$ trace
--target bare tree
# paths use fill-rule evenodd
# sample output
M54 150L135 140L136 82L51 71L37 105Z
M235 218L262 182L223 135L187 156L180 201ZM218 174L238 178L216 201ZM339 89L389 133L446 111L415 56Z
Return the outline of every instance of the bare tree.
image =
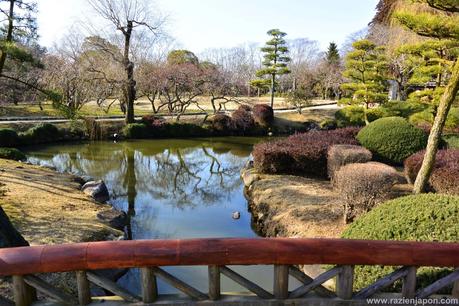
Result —
M121 102L126 105L126 123L130 123L134 122L134 102L136 99L136 82L134 78L134 63L132 60L132 51L133 39L135 35L134 31L138 28L147 30L155 35L159 34L164 23L164 19L160 17L151 10L151 1L143 0L87 0L88 2L97 13L101 17L110 22L121 35L123 47L122 48L122 58L121 62L123 65L125 73L125 77L123 89L123 99Z

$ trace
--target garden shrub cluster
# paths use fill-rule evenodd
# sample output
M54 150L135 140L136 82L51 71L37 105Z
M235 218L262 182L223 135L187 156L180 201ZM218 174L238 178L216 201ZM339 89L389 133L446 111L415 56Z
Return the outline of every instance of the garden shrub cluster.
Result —
M241 105L237 110L232 113L231 117L233 125L233 129L243 134L247 133L247 132L255 127L255 122L254 118L252 114L252 110L249 106L245 105Z
M372 153L368 150L360 146L352 145L334 145L329 148L328 153L327 161L328 173L329 178L333 180L335 173L342 167L348 164L357 163L364 163L368 162L372 160Z
M195 124L185 123L169 123L165 122L164 124L156 125L148 125L144 123L137 123L129 124L123 129L123 133L127 138L132 139L148 139L171 138L203 137L212 136L212 131L209 129Z
M57 127L51 124L47 123L43 123L31 128L25 132L20 134L21 142L23 144L29 145L32 144L39 144L55 142L60 140L62 135Z
M23 161L27 158L25 154L19 150L14 148L0 148L0 158L14 160L19 161Z
M413 154L425 148L427 144L428 135L423 130L413 126L403 118L399 117L387 117L375 121L362 129L357 136L360 144L371 151L376 159L385 162L400 164L407 158Z
M390 195L393 186L400 181L400 176L395 169L385 164L372 162L366 163L355 163L346 165L340 168L335 174L333 181L333 185L335 189L339 194L344 203L344 221L347 223L353 222L358 216L368 212L374 208L378 204L388 199Z
M20 141L19 137L16 131L12 129L0 129L0 147L15 147L19 145Z
M353 239L416 241L428 241L457 242L459 238L459 197L453 196L430 194L424 194L399 198L382 204L367 214L358 219L345 230L342 238ZM357 266L355 272L355 289L360 289L368 285L394 271L396 267L364 266ZM424 287L451 271L444 269L423 267L418 270L418 279L417 284L418 288Z
M255 123L256 123L261 126L265 127L269 126L273 123L274 119L274 114L273 107L272 109L269 105L263 104L258 104L253 107L253 116Z
M224 114L216 114L212 119L212 126L211 124L212 129L218 133L224 133L229 131L232 130L232 118Z
M430 127L433 123L434 119L434 114L431 108L414 114L409 117L409 122L414 125L419 126L426 126ZM445 130L453 130L459 127L459 108L451 108L446 121L445 126Z
M459 149L450 149L446 150L439 150L437 154L433 170L429 182L431 189L438 193L452 194L459 195ZM414 183L423 161L425 153L425 151L421 151L407 158L404 164L405 168L405 176L410 183Z
M295 174L319 177L327 177L327 155L329 147L338 144L342 144L357 145L355 137L360 128L345 128L328 131L312 131L307 133L294 135L284 139L259 144L255 146L253 151L254 165L257 170L264 173L279 174Z

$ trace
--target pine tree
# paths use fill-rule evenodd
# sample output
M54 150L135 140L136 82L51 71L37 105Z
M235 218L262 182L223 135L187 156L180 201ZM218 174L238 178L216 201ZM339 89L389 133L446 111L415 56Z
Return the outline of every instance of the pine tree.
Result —
M326 61L328 65L333 66L337 66L340 64L340 60L341 60L338 47L336 43L332 42L331 42L325 55Z
M345 63L346 69L342 75L348 80L340 87L344 92L345 98L340 100L340 104L355 105L361 105L365 106L364 117L366 124L368 124L367 111L372 104L381 104L387 101L388 95L384 93L386 88L385 83L385 73L387 69L387 64L384 55L384 49L380 47L368 40L361 40L353 43L354 50L348 53Z
M266 33L271 36L271 38L261 50L264 54L264 60L262 64L266 67L256 72L258 78L266 77L270 77L271 103L272 108L274 105L274 100L277 84L277 77L291 72L287 66L290 61L290 57L287 56L289 52L286 41L284 38L287 34L277 29L273 29ZM252 81L253 85L258 87L262 84L267 84L266 79L264 80L258 80Z
M427 12L415 14L407 10L397 12L394 17L401 23L413 31L420 35L432 38L441 39L450 39L457 42L459 38L459 4L457 0L418 0L436 10L436 14ZM421 193L425 191L428 182L432 171L441 137L449 111L454 101L459 90L459 60L457 60L451 71L451 76L448 84L440 100L436 115L429 138L426 152L423 163L416 180L414 190L415 193Z

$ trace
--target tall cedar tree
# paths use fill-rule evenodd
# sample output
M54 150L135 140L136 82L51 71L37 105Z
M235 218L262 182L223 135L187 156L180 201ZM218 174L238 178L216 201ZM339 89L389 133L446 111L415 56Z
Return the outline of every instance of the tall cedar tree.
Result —
M266 67L256 72L258 78L266 77L270 77L271 103L272 108L274 105L274 100L277 84L277 77L283 75L288 74L291 72L287 66L291 59L288 55L289 52L286 41L284 38L287 34L277 29L272 29L266 33L271 36L271 38L261 50L264 54L264 60L262 64ZM259 87L261 83L266 83L266 80L256 80L252 82L252 84Z
M325 55L326 61L329 66L338 66L340 63L340 56L338 47L336 43L332 42L331 42Z
M417 0L437 10L437 14L427 13L421 13L415 14L409 10L399 11L395 13L395 18L403 25L420 35L436 39L449 39L457 42L459 39L459 2L456 0ZM423 163L416 180L414 188L414 193L421 193L425 191L432 172L441 137L446 121L449 112L459 90L459 60L456 59L456 63L452 69L449 82L440 100L435 119L430 134L426 152Z
M364 117L366 124L370 124L367 115L367 111L372 104L380 104L386 102L388 98L387 93L384 93L386 88L385 83L385 75L387 68L387 63L384 54L384 49L380 47L368 40L361 40L353 43L354 50L347 54L345 63L346 69L343 75L348 81L341 86L345 97L340 100L340 104L357 105L361 105L365 106Z

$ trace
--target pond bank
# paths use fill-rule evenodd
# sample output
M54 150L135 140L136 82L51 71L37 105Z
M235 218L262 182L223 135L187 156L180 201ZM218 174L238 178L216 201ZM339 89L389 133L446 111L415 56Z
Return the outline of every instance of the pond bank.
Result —
M47 168L16 162L9 160L0 159L0 205L8 216L15 227L31 245L56 244L119 239L125 234L121 231L114 229L100 221L96 215L113 210L109 204L98 204L80 190L81 185L78 177L72 175L59 173ZM0 281L0 296L11 296L8 283ZM60 283L64 279L59 279Z
M329 181L288 175L269 175L257 173L255 169L249 165L241 171L241 176L245 186L245 194L249 203L249 208L252 213L254 226L261 235L267 237L325 238L338 238L346 225L342 222L343 208Z

